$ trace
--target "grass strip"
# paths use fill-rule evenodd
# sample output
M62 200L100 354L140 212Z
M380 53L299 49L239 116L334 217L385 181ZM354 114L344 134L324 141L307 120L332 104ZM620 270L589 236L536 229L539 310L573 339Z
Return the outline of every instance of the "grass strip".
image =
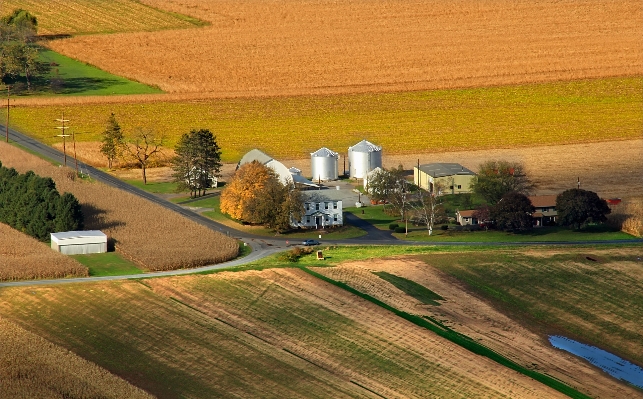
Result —
M393 285L408 295L416 299L422 303L440 307L438 300L445 300L441 296L425 287L411 280L382 271L380 272L371 272L374 274Z
M583 399L590 399L590 397L563 383L548 376L526 368L512 361L477 342L467 337L448 328L440 327L423 318L397 309L367 294L361 292L344 283L332 279L302 266L303 271L326 282L343 289L389 311L402 318L412 323L429 330L444 338L474 353L488 358L502 365L529 377L546 385L572 398Z

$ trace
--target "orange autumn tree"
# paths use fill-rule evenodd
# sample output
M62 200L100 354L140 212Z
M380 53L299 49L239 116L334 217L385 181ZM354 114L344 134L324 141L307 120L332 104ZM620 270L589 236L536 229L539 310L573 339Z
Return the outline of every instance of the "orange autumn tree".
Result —
M276 179L275 171L256 161L242 165L236 172L221 194L220 208L222 212L227 214L236 219L252 223L257 222L252 220L251 213L249 208L264 189L271 179Z

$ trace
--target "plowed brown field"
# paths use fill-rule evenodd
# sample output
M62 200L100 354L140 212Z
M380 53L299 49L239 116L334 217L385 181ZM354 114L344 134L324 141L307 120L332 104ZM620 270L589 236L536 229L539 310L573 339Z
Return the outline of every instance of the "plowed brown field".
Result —
M143 0L145 4L207 20L212 26L192 29L83 36L50 42L51 49L117 74L175 93L209 93L213 96L310 94L347 92L412 90L497 85L611 76L643 74L643 3L635 0L498 1L418 1L396 0L379 1L359 0L340 2L325 0L308 1L194 0Z

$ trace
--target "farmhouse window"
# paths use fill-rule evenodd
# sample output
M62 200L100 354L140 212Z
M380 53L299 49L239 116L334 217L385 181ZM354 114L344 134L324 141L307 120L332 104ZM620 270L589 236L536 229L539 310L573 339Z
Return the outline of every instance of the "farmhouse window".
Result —
M306 223L310 223L310 216L307 216L306 219Z
M334 217L334 221L337 222L338 218L337 214L335 214Z
M305 207L307 211L308 209L309 211L310 205L309 203L305 203Z
M334 202L333 205L333 209L337 209L337 202Z
M319 203L316 203L316 210L319 210Z
M449 189L453 190L454 186L452 185L448 187L450 188Z
M329 207L327 202L325 202L324 204L325 206L326 211Z

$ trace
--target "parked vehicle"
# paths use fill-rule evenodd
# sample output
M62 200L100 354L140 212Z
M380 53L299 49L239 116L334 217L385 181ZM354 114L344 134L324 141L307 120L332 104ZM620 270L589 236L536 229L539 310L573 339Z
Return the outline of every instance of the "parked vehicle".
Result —
M304 240L302 243L302 245L307 246L311 246L320 245L320 242L315 240L309 239L308 240Z

